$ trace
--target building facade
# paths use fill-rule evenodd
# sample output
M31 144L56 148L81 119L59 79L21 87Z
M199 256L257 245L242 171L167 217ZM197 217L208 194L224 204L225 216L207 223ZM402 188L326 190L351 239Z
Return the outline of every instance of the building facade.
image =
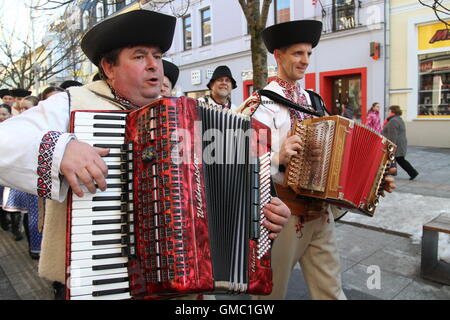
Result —
M307 75L301 83L307 88L315 90L322 95L329 109L334 112L338 111L341 103L348 98L354 110L355 119L364 121L368 109L374 101L383 105L386 98L384 58L384 1L327 0L319 2L295 0L273 0L270 8L267 25L298 19L310 19L321 20L324 24L322 37L318 46L314 49ZM232 93L232 102L238 105L252 92L252 69L250 45L250 37L247 33L247 22L238 1L204 0L190 1L189 7L183 12L183 5L186 1L176 1L171 10L165 7L167 14L183 13L178 19L173 44L166 56L180 68L180 75L176 88L177 94L197 97L205 94L208 90L206 86L215 68L224 64L230 67L238 86ZM272 55L268 53L268 68L269 78L276 76L276 63Z
M393 0L391 7L391 38L390 81L391 85L390 96L390 103L400 106L403 112L403 117L406 122L408 143L412 145L442 147L450 148L450 33L443 22L439 21L432 10L413 0ZM450 19L446 22L450 23Z

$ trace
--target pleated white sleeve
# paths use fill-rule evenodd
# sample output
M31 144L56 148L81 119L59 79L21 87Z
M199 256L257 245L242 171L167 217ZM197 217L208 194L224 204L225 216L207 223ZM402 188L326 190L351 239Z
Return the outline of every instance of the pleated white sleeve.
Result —
M69 127L70 113L68 93L62 92L50 97L46 100L40 102L39 105L5 121L0 124L0 185L6 186L43 197L62 202L66 197L69 186L66 180L60 175L59 168L67 143L75 136L67 132Z

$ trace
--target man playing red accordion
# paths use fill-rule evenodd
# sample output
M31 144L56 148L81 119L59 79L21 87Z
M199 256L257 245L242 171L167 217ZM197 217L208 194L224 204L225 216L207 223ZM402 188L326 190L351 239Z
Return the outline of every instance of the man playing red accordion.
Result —
M304 112L278 103L256 93L251 96L236 111L251 115L271 128L272 142L271 174L279 196L290 208L292 214L286 226L279 235L272 248L273 290L271 295L255 297L261 299L284 299L286 293L291 271L299 262L312 299L346 299L341 282L339 256L335 236L334 216L340 216L344 211L337 207L311 198L299 199L293 191L282 185L285 179L284 172L291 158L300 148L300 138L296 135L288 136L295 119L302 120L311 117L310 112L318 112L312 106L313 99L321 102L317 104L317 109L325 110L319 96L313 92L309 92L300 87L297 81L303 78L309 63L313 48L318 44L322 29L322 22L313 20L303 20L283 23L267 27L263 32L264 42L269 52L273 54L278 66L277 77L263 89L277 94L303 108ZM393 177L385 177L385 190L391 192L395 187Z

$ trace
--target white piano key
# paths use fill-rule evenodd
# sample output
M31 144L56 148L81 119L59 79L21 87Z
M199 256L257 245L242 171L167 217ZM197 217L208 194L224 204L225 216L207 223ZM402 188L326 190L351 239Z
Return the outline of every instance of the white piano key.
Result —
M83 225L94 225L94 221L99 221L110 220L115 219L113 220L121 219L123 214L122 212L121 215L116 215L100 216L94 217L96 216L77 217L73 217L72 222L72 226ZM98 224L101 225L103 224Z
M72 201L92 201L92 198L95 197L104 197L119 196L121 195L121 191L115 192L109 190L105 190L107 191L100 191L95 193L97 194L93 194L89 193L82 196L84 197L80 197L75 194L73 194Z
M123 213L124 215L124 213L118 210L112 211L114 210L102 211L96 211L94 212L91 207L90 209L78 209L72 210L71 214L72 218L80 218L89 217L94 218L92 217L110 216L115 218L116 219L120 218ZM78 222L82 222L84 221L80 221ZM79 224L74 224L77 225Z
M118 200L113 200L111 201L74 201L72 204L72 208L75 209L81 209L97 207L119 206L120 206L122 201Z
M77 126L79 127L75 127L74 132L75 134L82 133L119 133L123 134L124 132L124 128L95 128L87 126Z
M71 243L71 250L72 252L76 251L95 250L99 250L113 248L121 248L127 246L123 244L115 244L93 245L92 242L79 242L77 243Z
M92 286L75 287L70 289L71 296L89 295L96 291L108 290L115 289L129 288L129 283L127 282L124 282L120 283L116 283L100 285Z
M122 234L117 234L98 235L86 234L72 234L71 237L71 243L86 242L105 241L109 241L109 240L113 241L120 240L127 234Z
M85 119L87 118L82 118L76 117L74 122L75 126L75 127L86 126L93 127L95 123L96 124L114 124L125 125L126 121L125 119L123 120L115 120L95 119L91 118Z
M98 250L86 251L82 251L72 252L70 257L71 261L78 260L86 259L90 259L92 260L94 256L104 255L115 254L122 254L122 248L118 247L120 248L114 248ZM104 259L100 259L98 260L102 260Z
M70 277L73 278L81 278L95 276L100 276L114 274L128 273L127 267L113 269L103 270L93 270L90 268L72 268L71 266L70 271Z
M95 297L91 295L84 295L76 296L69 298L72 300L124 300L131 299L131 297L129 293L127 292L128 293L124 293L113 295L108 295Z
M129 261L127 257L121 257L119 258L112 258L108 259L92 260L87 259L81 260L76 260L71 262L71 270L73 269L74 270L80 268L91 268L91 270L93 266L102 266L120 264L125 264ZM110 269L106 268L103 270L109 270L114 269L116 268L112 268Z
M70 277L70 281L69 283L71 288L86 286L95 286L93 283L94 281L101 280L115 279L122 278L126 278L128 277L128 273L116 273L118 274L113 274L101 275L85 277Z
M124 137L122 136L118 137L104 136L94 136L93 133L77 133L75 134L77 138L77 139L81 141L86 142L86 140L90 140L95 141L98 143L102 143L102 141L108 141L106 140L115 141L120 141L120 143L124 143Z
M72 226L71 233L72 234L92 234L93 231L108 231L119 230L123 227L121 226L127 225L124 223L120 223L122 224L117 224L97 225L82 225Z

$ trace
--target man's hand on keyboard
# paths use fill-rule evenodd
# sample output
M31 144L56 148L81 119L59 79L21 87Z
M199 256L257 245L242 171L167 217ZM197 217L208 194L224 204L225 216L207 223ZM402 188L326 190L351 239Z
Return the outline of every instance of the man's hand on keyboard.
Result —
M80 184L80 182L86 186L90 193L95 194L97 185L99 189L103 191L106 190L106 177L108 173L108 169L107 166L101 157L106 155L109 153L109 149L93 147L86 143L75 140L71 140L66 147L60 166L60 172L64 175L75 194L80 197L84 196Z

